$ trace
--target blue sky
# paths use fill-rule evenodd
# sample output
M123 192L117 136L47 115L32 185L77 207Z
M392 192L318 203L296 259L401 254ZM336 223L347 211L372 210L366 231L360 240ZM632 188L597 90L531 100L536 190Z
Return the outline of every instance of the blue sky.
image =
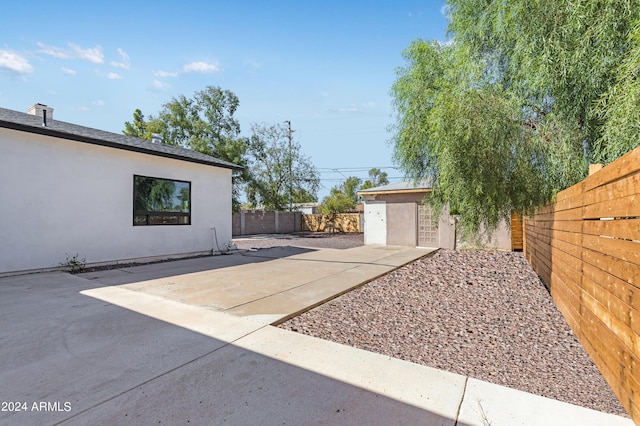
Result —
M157 114L163 103L180 94L189 96L211 84L234 92L241 102L236 114L244 135L249 135L251 123L277 124L289 119L295 132L294 138L321 173L323 188L319 194L320 199L346 176L366 177L368 168L393 166L388 126L394 122L390 93L398 67L403 66L402 51L416 38L446 41L446 19L443 13L444 1L171 1L137 2L116 0L107 2L37 1L15 2L6 10L0 29L0 107L24 111L36 101L54 107L54 119L120 133L137 107L146 115ZM385 169L394 182L401 180L402 171Z

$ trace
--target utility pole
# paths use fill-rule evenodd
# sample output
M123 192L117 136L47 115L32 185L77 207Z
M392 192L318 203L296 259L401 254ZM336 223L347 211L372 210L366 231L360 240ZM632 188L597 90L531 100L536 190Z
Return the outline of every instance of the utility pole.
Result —
M291 122L287 120L285 122L288 126L288 131L289 153L288 157L289 185L289 211L293 211L292 204L292 183L293 179L292 170L292 133L295 131L291 129Z

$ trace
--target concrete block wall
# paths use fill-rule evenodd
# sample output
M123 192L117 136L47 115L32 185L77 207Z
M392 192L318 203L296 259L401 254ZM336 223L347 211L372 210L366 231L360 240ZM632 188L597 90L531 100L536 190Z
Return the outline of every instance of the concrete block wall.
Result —
M266 211L257 210L253 211L244 210L233 214L232 223L232 231L234 236L258 234L284 233L301 232L302 216L302 212Z

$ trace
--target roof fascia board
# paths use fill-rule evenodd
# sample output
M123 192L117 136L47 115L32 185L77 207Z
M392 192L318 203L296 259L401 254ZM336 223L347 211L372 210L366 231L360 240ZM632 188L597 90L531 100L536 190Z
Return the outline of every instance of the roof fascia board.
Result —
M362 196L373 195L381 195L396 194L419 193L428 193L433 190L430 188L419 188L415 189L401 189L391 190L369 191L358 191L357 194Z
M53 137L107 147L145 154L201 164L236 170L241 170L245 168L241 166L221 164L204 160L197 159L164 152L146 149L147 148L120 144L99 139L55 130L45 127L37 127L8 121L0 120L0 127L7 128L13 130Z

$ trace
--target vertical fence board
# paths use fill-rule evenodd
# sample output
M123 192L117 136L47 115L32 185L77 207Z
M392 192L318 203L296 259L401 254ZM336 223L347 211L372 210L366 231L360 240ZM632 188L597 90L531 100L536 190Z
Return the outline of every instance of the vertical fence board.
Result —
M524 245L523 240L523 223L521 214L517 212L513 212L511 218L511 227L512 249L514 251L519 251L523 250Z

